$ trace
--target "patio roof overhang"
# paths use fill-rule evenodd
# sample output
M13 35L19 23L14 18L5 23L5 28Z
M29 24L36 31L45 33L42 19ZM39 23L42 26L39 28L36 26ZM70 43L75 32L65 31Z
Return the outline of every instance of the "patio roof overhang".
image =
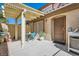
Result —
M70 3L62 7L57 9L52 12L45 15L46 18L49 17L63 13L64 13L77 9L79 9L79 3Z
M28 10L24 13L26 18L27 18L27 20L31 21L35 19L41 17L39 16L44 16L44 13L40 11L30 7L23 4L17 3L5 3L4 6L4 11L6 19L7 18L11 18L9 17L14 18L18 19L21 18L21 14L23 10L24 9Z
M41 16L41 17L34 20L32 21L36 22L44 19L47 18L57 15L63 13L71 11L77 9L79 9L79 3L69 3L71 4L67 4L67 5L57 9L50 13L46 14L43 16Z

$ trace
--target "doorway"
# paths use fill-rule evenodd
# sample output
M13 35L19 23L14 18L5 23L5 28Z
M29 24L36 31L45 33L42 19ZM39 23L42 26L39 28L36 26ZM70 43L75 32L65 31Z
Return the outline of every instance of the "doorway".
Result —
M64 17L59 17L54 19L54 42L62 43L65 44L66 42L66 16L62 16Z

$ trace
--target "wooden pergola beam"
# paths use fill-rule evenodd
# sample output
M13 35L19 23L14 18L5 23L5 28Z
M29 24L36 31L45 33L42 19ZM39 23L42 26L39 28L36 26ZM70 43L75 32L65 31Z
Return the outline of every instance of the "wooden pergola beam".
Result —
M41 11L36 10L32 8L23 5L23 4L21 5L21 4L15 3L15 4L14 3L11 3L11 4L7 3L5 4L5 8L7 10L6 12L10 12L12 10L13 12L11 12L14 18L17 18L18 15L19 15L19 12L21 12L23 10L23 7L24 9L27 9L28 12L26 12L24 14L26 14L26 17L29 14L29 16L27 17L27 19L32 20L32 19L36 19L36 17L39 17L41 15L44 16L43 13ZM18 13L16 15L13 14ZM10 15L7 15L7 17ZM19 16L18 18L20 18ZM15 12L13 13L13 12ZM30 17L29 17L30 16Z
M21 27L22 29L21 32L23 33L21 34L22 37L21 37L21 43L23 43L21 44L22 45L22 48L24 46L25 43L24 44L26 38L25 38L25 34L26 34L25 28L26 29L25 27L26 27L26 20L30 20L31 21L32 19L36 19L37 17L44 16L44 14L42 12L35 9L23 5L23 4L19 4L19 3L7 3L5 4L5 10L6 12L5 13L8 18L9 16L13 18L16 18L16 26L15 26L15 38L17 40L17 37L18 35L17 35L18 33L17 30L19 29L17 27L18 27L18 23L17 22L18 20L17 20L18 18L21 18L22 21ZM28 15L28 12L30 13L30 15ZM31 16L29 17L29 16ZM28 16L27 15L28 15Z
M42 20L44 20L44 16L41 16L37 18L31 21L36 22Z

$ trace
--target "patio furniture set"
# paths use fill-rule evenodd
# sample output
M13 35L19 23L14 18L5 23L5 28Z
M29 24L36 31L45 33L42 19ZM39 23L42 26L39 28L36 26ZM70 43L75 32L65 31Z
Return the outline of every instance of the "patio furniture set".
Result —
M29 32L27 33L26 34L26 41L33 40L35 40L36 39L40 41L45 39L46 35L46 33L44 32L37 33L35 32Z

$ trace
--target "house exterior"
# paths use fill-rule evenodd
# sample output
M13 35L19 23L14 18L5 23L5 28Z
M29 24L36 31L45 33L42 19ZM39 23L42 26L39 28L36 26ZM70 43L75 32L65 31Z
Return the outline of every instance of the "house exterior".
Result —
M39 32L40 30L40 29L45 32L46 32L47 36L46 35L47 39L47 40L51 41L55 41L67 44L68 42L68 29L71 27L74 29L78 27L79 27L79 11L78 13L79 9L79 4L78 3L74 4L76 3L71 4L65 3L67 4L62 3L58 3L52 4L54 3L51 4L51 3L44 6L41 8L39 9L44 12L45 12L45 16L43 17L37 18L36 21L31 22L36 25L33 25L33 31ZM42 24L38 26L37 26L39 22L40 23Z
M29 43L28 46L26 46L26 47L24 46L25 44L28 45L25 43L27 38L26 38L26 32L28 34L27 32L36 32L36 33L45 32L46 33L46 38L44 40L46 40L47 41L47 39L50 44L52 44L52 42L51 41L53 41L53 42L59 42L59 43L63 43L67 45L68 42L68 33L69 31L74 31L74 29L79 28L79 3L73 3L73 4L69 4L69 3L50 3L42 7L42 8L39 9L39 10L36 10L27 6L25 6L21 4L18 4L16 3L16 4L5 4L6 7L5 10L6 11L5 13L7 18L9 17L13 17L16 18L16 24L14 25L13 24L12 25L10 24L10 25L8 25L9 26L9 32L11 32L11 35L12 37L11 38L18 40L18 39L21 39L21 41L16 41L16 42L8 42L8 44L4 44L4 47L3 48L2 47L0 52L1 55L4 55L6 53L6 55L8 55L8 53L9 53L9 55L20 55L21 54L24 55L25 52L25 55L29 54L27 52L29 52L29 51L33 51L35 53L35 51L34 50L32 50L33 46L31 46L32 47L31 50L27 49L28 47L30 47L30 45L29 44L32 43L32 41ZM36 47L36 48L39 47L38 44L40 44L38 42L41 42L41 41L38 41L39 40L35 41L33 44L30 44L33 45L34 44L34 47ZM17 24L17 19L20 17L21 17L22 20L22 24L20 25ZM40 46L43 46L44 45L44 47L48 47L48 48L44 48L44 50L46 49L48 51L48 49L50 50L49 48L49 46L47 46L48 44L46 44L47 42L45 43L46 45L44 45L44 42L42 42L43 45L40 45ZM55 48L55 50L53 50L55 46L52 48L52 45L50 46L50 48L52 48L51 50L54 51L57 49ZM25 11L25 9L20 9L20 8L26 8L26 10L28 10L28 12ZM40 49L38 48L37 50L39 49L39 51L38 52L42 50L43 53L43 50L41 48ZM30 52L30 54L29 55L32 55L32 54L34 55L32 52ZM56 51L54 54L55 54L55 53L58 52ZM18 12L17 15L16 12ZM60 51L60 49L57 50ZM36 55L37 55L37 52L36 52ZM50 51L51 53L53 52ZM14 11L13 13L12 11ZM7 45L9 46L7 47ZM35 45L37 45L37 47ZM9 48L9 50L7 50ZM17 50L17 48L19 49ZM18 52L16 53L16 51ZM46 51L44 51L45 53ZM41 10L41 11L38 11ZM6 45L6 48L5 45ZM20 49L23 48L23 49ZM48 52L46 53L47 54ZM10 11L8 12L8 11ZM43 13L45 13L43 14ZM37 34L37 35L39 35ZM8 51L10 51L8 52ZM26 52L26 51L28 51ZM21 52L19 53L19 52ZM38 54L40 54L38 53ZM16 6L17 6L17 7ZM14 10L13 10L14 9ZM42 11L42 12L41 12ZM12 13L11 12L12 12ZM20 12L21 12L21 13ZM19 13L19 14L18 13ZM16 14L16 15L15 14ZM29 33L30 34L30 33ZM38 39L38 38L37 38ZM27 41L28 41L28 40ZM37 42L37 43L36 43ZM78 42L77 42L78 43ZM12 44L12 45L11 45ZM76 44L77 45L77 44ZM3 46L3 45L2 45ZM24 47L25 47L25 48ZM26 47L27 47L27 48ZM6 50L5 50L6 49ZM41 50L40 49L41 49ZM9 53L10 52L10 53ZM64 54L64 53L63 53ZM44 55L45 55L45 54Z

